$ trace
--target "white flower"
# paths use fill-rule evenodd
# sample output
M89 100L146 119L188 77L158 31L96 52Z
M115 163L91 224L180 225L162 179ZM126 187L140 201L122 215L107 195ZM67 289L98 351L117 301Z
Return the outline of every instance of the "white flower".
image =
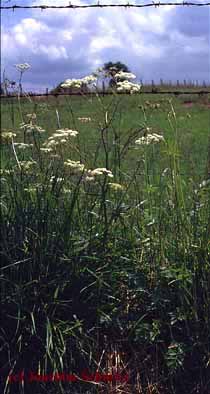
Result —
M199 184L199 188L203 188L207 187L210 183L210 179L206 179L208 180L204 180Z
M35 120L37 116L36 117L36 113L31 113L33 114L27 114L26 117L30 119L28 120Z
M51 183L56 182L58 183L64 181L64 178L59 178L61 177L55 178L57 177L53 176L50 178L50 181Z
M51 141L46 142L43 144L45 148L46 147L48 150L49 148L51 152L52 149L50 148L53 148L57 146L58 144L59 146L59 142L54 140L54 139L49 140Z
M21 123L20 125L20 129L24 129L26 132L27 133L31 133L37 131L35 132L42 133L46 131L41 127L37 125L33 125L32 123Z
M135 141L135 144L140 145L148 145L162 142L162 141L164 142L165 141L163 136L155 133L151 134L146 135L148 136L144 136Z
M80 117L77 119L83 123L91 122L91 118L89 117Z
M107 175L107 176L112 178L113 176L112 172L109 170L105 168L97 168L91 171L90 172L90 176L95 176L100 175L98 176L103 175Z
M22 73L24 72L30 68L32 67L27 63L23 63L25 64L16 64L14 65L18 71L22 72Z
M33 147L33 144L19 143L14 143L14 147L15 146L19 149L24 150L29 147Z
M73 161L69 159L65 162L64 161L64 165L69 168L74 172L83 172L84 170L84 166L85 168L84 164L83 164L78 161Z
M78 135L78 131L65 128L66 129L61 129L55 130L63 136L76 137Z
M135 84L128 81L124 81L120 82L117 82L117 91L120 92L127 92L132 94L133 93L138 93L140 91L141 87L141 85L139 84Z
M2 142L9 142L13 140L14 137L15 139L16 135L16 134L10 131L4 131L2 132L0 137Z
M50 148L58 146L59 144L63 144L67 143L69 138L74 137L76 137L78 133L78 131L69 129L65 128L67 129L59 129L49 137L47 141L43 144L45 148Z
M76 88L80 88L83 86L81 85L86 85L91 84L97 80L96 76L90 75L80 79L69 79L65 80L63 84L61 84L61 87L64 88L70 88L74 87Z
M95 177L91 176L93 177L89 176L86 176L85 179L86 182L91 182L95 181Z
M37 164L36 161L19 161L19 163L21 167L24 171L27 171L31 169L31 167Z
M92 75L88 75L90 76L87 76L83 78L82 77L82 82L86 84L90 84L96 81L98 79L94 76Z
M120 81L120 80L125 79L134 79L137 77L134 74L126 72L120 71L114 75L114 78Z
M82 80L80 79L67 79L62 85L61 83L61 87L64 88L70 88L74 87L77 88L81 88L82 84Z
M46 153L52 152L52 149L50 148L42 148L44 147L40 148L40 151L44 151L42 152Z
M52 136L48 138L49 142L50 140L66 138L71 137L76 137L78 133L79 132L75 130L65 129L60 129L56 130L56 132L52 134Z

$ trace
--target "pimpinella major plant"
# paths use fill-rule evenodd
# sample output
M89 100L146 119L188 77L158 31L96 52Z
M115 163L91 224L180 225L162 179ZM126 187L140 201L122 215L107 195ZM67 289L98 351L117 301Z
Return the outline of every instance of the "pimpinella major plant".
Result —
M8 394L19 391L25 393L46 391L46 382L40 381L29 386L28 382L11 384L8 379L9 374L33 372L42 375L64 371L78 374L83 370L109 372L129 373L130 379L126 389L131 392L147 392L149 387L158 392L185 393L196 389L206 394L208 389L210 323L209 318L209 247L210 233L209 180L205 179L197 185L181 173L180 160L180 139L175 110L169 102L168 122L172 132L171 138L150 126L144 111L138 127L123 129L123 99L114 89L111 105L96 92L92 104L97 106L100 116L97 127L96 146L94 151L84 152L79 122L76 124L70 98L68 106L72 116L72 125L62 124L62 115L57 111L57 126L48 133L44 124L38 124L39 113L24 114L24 104L19 106L21 125L1 132L2 157L1 180L1 292L2 310L1 349L4 392ZM110 384L101 382L97 385L80 380L71 384L70 392L100 392L110 392ZM48 392L65 393L69 391L69 382L48 382ZM96 83L94 77L87 76L81 80L66 80L66 84ZM137 106L141 106L141 95L138 88L126 83L126 93L129 86L136 95ZM91 128L91 118L84 114L85 123ZM116 125L116 119L120 113L120 119ZM120 83L120 91L125 84Z

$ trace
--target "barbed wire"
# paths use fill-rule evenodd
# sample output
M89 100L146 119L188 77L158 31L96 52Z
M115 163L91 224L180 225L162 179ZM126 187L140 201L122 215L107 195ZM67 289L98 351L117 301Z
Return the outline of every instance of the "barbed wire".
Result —
M101 4L99 1L95 4L83 4L78 5L69 3L68 5L42 5L44 4L36 5L16 5L0 6L1 11L2 10L12 10L14 11L18 9L39 9L43 11L43 10L52 9L76 9L99 8L112 8L117 7L126 8L142 8L151 7L174 6L195 6L197 7L210 6L210 2L199 3L184 1L176 3L172 2L162 3L164 2L157 2L153 1L149 3L143 4L133 4L128 2L123 4Z

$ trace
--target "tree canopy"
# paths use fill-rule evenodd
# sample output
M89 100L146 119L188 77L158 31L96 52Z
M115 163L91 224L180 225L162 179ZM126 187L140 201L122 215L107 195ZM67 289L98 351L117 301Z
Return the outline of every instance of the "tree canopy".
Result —
M110 87L114 87L116 84L116 82L114 78L115 74L121 71L126 72L130 72L130 71L126 64L123 63L119 61L118 62L114 62L108 61L110 62L105 63L103 67L103 69L108 75L111 78L109 82Z

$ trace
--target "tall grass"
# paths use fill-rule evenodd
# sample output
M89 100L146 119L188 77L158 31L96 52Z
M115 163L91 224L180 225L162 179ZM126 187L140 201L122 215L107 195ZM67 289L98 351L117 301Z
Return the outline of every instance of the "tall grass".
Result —
M17 114L10 108L12 127L1 134L2 153L1 186L1 295L2 307L1 352L4 393L115 393L119 392L142 393L209 393L210 317L210 248L210 185L205 173L202 183L184 173L180 155L181 139L176 112L171 102L168 103L168 125L170 136L163 133L156 142L148 137L158 131L151 126L140 94L136 98L137 109L142 113L138 127L128 125L123 99L115 95L108 101L96 95L97 103L96 130L93 137L91 119L78 122L72 102L68 100L68 129L63 131L62 116L58 105L53 129L44 132L38 121L45 115L45 125L52 120L46 104L43 115L34 108L34 114L24 114L24 104L20 103ZM61 382L9 382L8 376L24 370L25 376L31 371L41 375L65 371L79 375L84 370L94 372L130 374L129 382L118 383L88 382L83 379L71 383ZM92 139L92 150L87 140Z

